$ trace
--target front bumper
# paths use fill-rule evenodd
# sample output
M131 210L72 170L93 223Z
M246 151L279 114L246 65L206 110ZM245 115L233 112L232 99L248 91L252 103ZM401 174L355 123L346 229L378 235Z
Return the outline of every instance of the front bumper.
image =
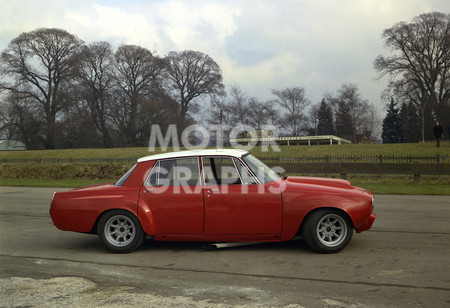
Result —
M359 232L365 231L371 228L376 217L376 215L375 213L371 213L369 217L357 228L356 229L356 233L361 233Z

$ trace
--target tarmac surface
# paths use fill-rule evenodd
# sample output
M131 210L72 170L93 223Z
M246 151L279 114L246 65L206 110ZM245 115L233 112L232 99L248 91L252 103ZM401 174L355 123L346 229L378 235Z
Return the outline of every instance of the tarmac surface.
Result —
M96 236L56 230L48 214L52 193L63 189L42 188L0 187L0 307L120 307L128 305L143 307L382 307L450 307L450 196L421 196L377 195L375 199L376 220L372 229L354 236L350 244L339 254L324 255L311 251L302 240L279 243L269 243L242 245L225 245L217 249L207 249L203 243L157 243L147 240L141 248L129 254L112 254L102 248Z

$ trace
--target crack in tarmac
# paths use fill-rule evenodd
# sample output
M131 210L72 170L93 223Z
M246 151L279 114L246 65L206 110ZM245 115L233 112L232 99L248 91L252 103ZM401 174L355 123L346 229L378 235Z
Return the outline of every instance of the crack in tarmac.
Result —
M301 277L283 276L275 275L253 274L233 272L224 272L207 270L203 270L183 268L168 268L152 266L134 265L127 265L110 263L106 263L87 261L56 258L50 258L14 255L0 254L0 257L7 257L28 259L37 260L59 261L64 262L70 262L94 265L117 266L133 268L138 268L159 270L166 271L193 272L191 273L218 274L229 275L234 276L251 277L255 278L291 280L305 281L325 283L342 284L361 285L381 287L392 287L396 288L419 289L441 291L450 291L450 287L418 286L414 285L386 283L381 283L361 281L353 281L324 279L305 277Z

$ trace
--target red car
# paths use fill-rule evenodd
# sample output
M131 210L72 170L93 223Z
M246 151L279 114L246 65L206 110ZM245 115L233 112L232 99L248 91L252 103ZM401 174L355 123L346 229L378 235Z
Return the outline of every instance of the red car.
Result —
M102 244L112 252L129 252L139 247L146 237L158 241L252 242L265 241L285 241L301 236L312 249L325 253L338 252L348 244L352 237L354 228L358 233L370 228L374 221L373 205L374 195L365 189L352 186L348 181L336 179L305 177L280 177L263 163L246 151L225 149L221 150L209 150L187 151L159 154L141 158L118 182L79 188L71 191L54 193L51 203L50 214L55 226L62 230L97 234Z

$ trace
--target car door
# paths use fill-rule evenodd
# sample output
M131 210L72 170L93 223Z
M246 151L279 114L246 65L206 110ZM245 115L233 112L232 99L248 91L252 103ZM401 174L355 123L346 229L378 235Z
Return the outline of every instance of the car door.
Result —
M202 157L203 182L204 181L203 191L205 203L205 235L273 235L280 234L282 221L282 204L281 193L270 192L252 176L241 162L235 158L222 156Z
M188 158L168 159L158 161L154 166L143 186L140 195L140 202L144 202L150 210L151 219L156 229L156 234L179 235L200 235L203 233L204 213L204 209L202 189L200 183L199 161L197 157L186 157Z

